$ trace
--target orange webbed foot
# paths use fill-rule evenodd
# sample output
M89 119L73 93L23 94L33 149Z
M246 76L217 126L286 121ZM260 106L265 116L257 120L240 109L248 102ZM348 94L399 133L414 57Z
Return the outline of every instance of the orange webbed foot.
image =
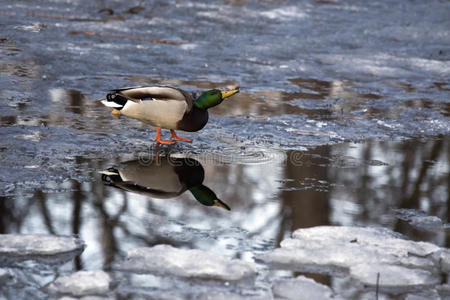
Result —
M160 144L173 144L175 143L171 140L162 140L161 137L161 128L159 127L157 127L157 135L155 139L153 140Z
M176 141L180 141L191 142L193 141L190 139L177 136L174 130L170 130L171 132L171 138L169 139L173 140L172 139Z
M160 144L174 144L176 143L171 140L166 140L156 139L156 138L153 140Z

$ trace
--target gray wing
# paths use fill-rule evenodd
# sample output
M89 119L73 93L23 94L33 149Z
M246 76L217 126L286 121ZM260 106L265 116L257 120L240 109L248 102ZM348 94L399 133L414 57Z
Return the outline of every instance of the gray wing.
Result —
M142 99L148 98L152 98L158 100L170 100L185 101L188 105L187 111L191 110L193 105L194 99L193 95L187 92L177 88L168 86L144 86L138 87L127 88L112 90L112 92L118 93L124 96L133 101L138 101Z

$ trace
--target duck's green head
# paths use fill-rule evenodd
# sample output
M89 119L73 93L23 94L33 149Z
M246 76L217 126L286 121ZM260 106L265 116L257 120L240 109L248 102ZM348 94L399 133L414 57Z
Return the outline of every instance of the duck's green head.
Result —
M190 188L189 190L193 195L196 199L198 201L202 204L208 206L216 206L221 207L227 210L230 210L229 206L217 198L216 194L210 189L207 187L201 184Z
M215 106L219 104L225 99L239 92L239 89L235 89L228 91L222 91L215 89L211 90L209 90L200 95L194 102L194 105L201 109L208 109Z

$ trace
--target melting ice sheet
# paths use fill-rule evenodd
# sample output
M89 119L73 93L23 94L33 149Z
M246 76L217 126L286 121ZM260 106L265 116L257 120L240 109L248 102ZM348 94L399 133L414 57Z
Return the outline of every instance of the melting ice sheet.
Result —
M138 273L145 273L168 274L175 276L204 279L205 280L213 280L236 281L256 276L256 266L252 263L229 258L216 253L193 249L179 249L166 245L159 245L151 248L141 248L130 250L124 262L118 266L118 270L132 271Z
M422 211L411 209L395 209L394 211L398 219L408 222L412 226L417 229L423 231L434 231L439 230L445 228L449 228L449 224L444 224L442 220L436 216L430 216Z
M51 294L67 294L78 297L82 296L91 295L103 295L108 293L110 286L111 278L106 272L102 271L79 271L67 276L60 276L54 281L45 288Z
M450 250L427 243L405 240L402 236L383 228L333 227L327 226L304 229L300 229L294 232L291 239L286 239L281 242L281 247L258 256L258 259L274 268L289 269L302 272L332 274L353 279L367 286L396 294L432 289L440 282L441 273L448 273ZM341 296L349 296L349 291L341 291ZM322 291L324 296L327 291Z
M31 234L22 235L8 234L0 234L0 260L2 263L28 260L43 261L55 263L61 263L69 261L82 252L86 246L82 240L78 238L68 236L64 236Z

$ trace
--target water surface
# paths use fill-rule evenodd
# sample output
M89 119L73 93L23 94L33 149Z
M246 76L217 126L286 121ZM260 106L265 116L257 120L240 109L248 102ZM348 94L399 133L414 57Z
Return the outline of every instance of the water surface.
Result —
M179 247L202 249L250 261L259 253L275 248L296 229L322 225L382 226L403 234L413 240L431 242L443 247L448 247L450 105L448 97L450 72L449 5L444 1L413 2L367 1L146 1L132 3L109 1L75 3L68 1L0 1L0 213L0 233L38 233L78 235L88 244L82 255L61 266L26 265L4 293L21 298L48 296L39 289L57 276L79 270L110 270L130 249L164 243ZM156 149L153 144L154 128L130 119L113 117L99 102L110 88L151 84L173 85L191 91L219 88L240 84L241 92L210 111L210 122L200 133L179 133L195 141ZM112 168L125 171L131 162L146 177L129 191L118 189L105 183L100 172ZM198 185L205 186L231 209L206 205L195 197ZM250 294L270 289L273 278L298 275L284 271L259 277ZM152 293L137 279L135 292L131 276L116 291L119 295ZM342 288L333 277L309 275L341 292ZM182 165L175 172L170 163L155 164L159 159L166 160L172 157ZM163 296L154 277L151 291Z

